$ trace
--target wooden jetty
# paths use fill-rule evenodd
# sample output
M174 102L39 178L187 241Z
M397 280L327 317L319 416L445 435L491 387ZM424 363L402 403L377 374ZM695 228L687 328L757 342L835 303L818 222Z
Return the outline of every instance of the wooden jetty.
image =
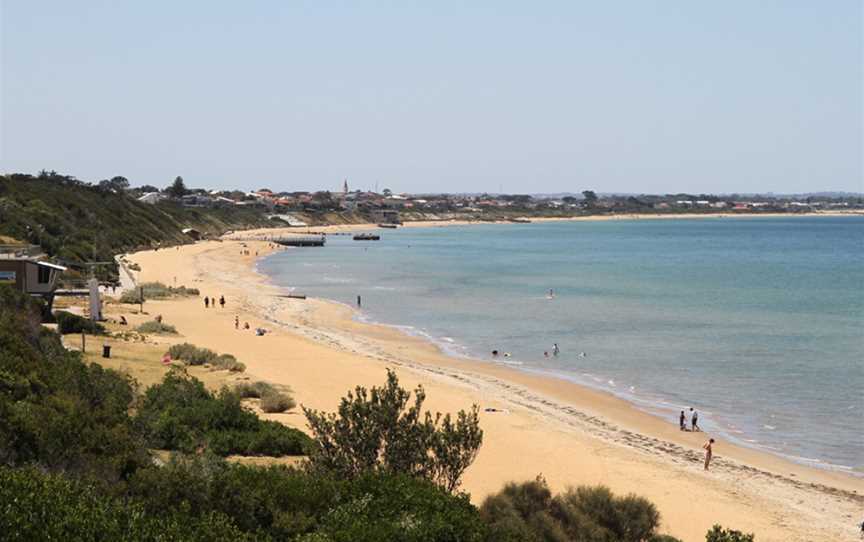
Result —
M264 240L285 246L300 247L323 247L326 242L326 237L323 235L289 235L287 236L272 237Z
M364 233L354 234L353 239L355 241L376 241L380 240L380 235L374 234Z

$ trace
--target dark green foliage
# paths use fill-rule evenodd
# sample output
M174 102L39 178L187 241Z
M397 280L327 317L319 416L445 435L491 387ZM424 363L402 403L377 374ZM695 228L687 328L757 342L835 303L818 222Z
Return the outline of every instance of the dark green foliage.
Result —
M653 504L646 500L632 495L621 497L614 496L606 487L580 487L553 497L544 480L538 480L521 484L509 483L500 493L488 497L481 507L480 514L489 527L489 541L538 541L561 542L575 540L586 542L639 542L653 539L659 524L659 514Z
M72 313L64 311L57 311L54 316L58 325L58 331L62 334L84 333L101 335L105 333L105 329L103 325L99 323Z
M67 351L60 343L59 336L39 326L39 306L7 286L0 286L0 465L15 465L36 462L48 468L96 475L106 480L114 480L125 475L149 460L129 416L128 409L134 395L129 378L95 364L88 366L82 362L78 353Z
M455 421L449 415L422 413L425 393L421 386L416 389L414 403L406 409L411 393L400 387L395 373L388 370L387 384L383 387L373 387L370 392L360 386L341 400L338 413L325 413L303 408L316 441L309 461L315 467L350 479L370 470L405 474L430 480L451 492L458 488L462 474L474 460L482 442L482 431L479 426L477 405L470 412L460 411Z
M714 525L712 529L706 534L706 542L754 542L755 538L754 534L746 534L736 530L730 529L726 529L719 525Z
M224 514L208 512L190 518L168 504L157 514L148 514L141 502L116 499L99 493L98 488L70 480L62 476L45 474L32 468L12 469L0 467L0 532L5 542L28 542L38 540L160 541L165 540L190 541L219 541L230 542L256 539L238 530Z
M176 244L188 242L188 237L181 233L182 228L191 227L208 234L221 234L228 230L249 227L267 227L273 223L261 211L246 207L185 208L173 201L150 205L139 202L122 191L104 190L52 172L35 177L19 174L0 176L0 233L28 243L41 245L49 255L69 261L111 260L116 253L163 244Z
M218 455L303 455L310 445L309 437L299 431L271 421L260 420L254 413L243 408L239 395L225 388L216 396L210 393L201 382L178 371L167 373L162 383L149 388L142 399L136 420L146 436L150 447L191 452L200 447L206 447Z
M210 513L226 514L241 529L264 539L271 537L276 540L326 540L352 542L399 540L404 541L480 541L484 531L476 510L464 495L453 496L426 481L403 476L369 472L352 480L341 480L325 474L313 474L283 467L259 468L228 464L205 457L190 461L175 461L162 468L139 471L129 482L128 493L150 506L149 513L158 514L165 503L171 503L194 518Z

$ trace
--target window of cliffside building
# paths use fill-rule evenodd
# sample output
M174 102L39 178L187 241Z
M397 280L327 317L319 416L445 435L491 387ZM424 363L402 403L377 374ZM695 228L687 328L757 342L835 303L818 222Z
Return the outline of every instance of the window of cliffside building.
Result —
M43 266L38 266L38 284L47 284L50 282L51 270L50 268Z

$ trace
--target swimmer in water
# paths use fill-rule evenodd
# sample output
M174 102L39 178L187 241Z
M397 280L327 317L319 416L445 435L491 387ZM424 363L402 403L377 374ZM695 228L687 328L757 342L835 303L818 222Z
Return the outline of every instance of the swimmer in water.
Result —
M558 343L553 343L553 356L558 356L560 352L560 350L557 344Z
M548 299L552 299L555 297L554 290L550 288L547 297Z

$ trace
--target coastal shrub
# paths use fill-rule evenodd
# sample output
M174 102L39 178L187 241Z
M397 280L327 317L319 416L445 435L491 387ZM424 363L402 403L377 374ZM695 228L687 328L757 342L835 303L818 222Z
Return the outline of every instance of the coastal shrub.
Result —
M607 542L612 540L624 542L639 542L651 540L662 540L656 532L661 519L654 505L645 499L632 495L617 497L606 487L581 487L553 496L542 478L530 482L507 484L500 493L487 497L480 509L481 516L489 528L489 541L538 540L578 540L586 542Z
M105 480L115 480L149 460L127 411L134 396L134 388L129 378L95 364L89 366L82 362L80 353L67 350L61 343L58 335L40 326L40 304L5 285L0 287L0 464L10 466L37 463L47 469L96 475Z
M242 398L260 398L264 395L270 393L276 393L276 388L267 382L257 381L253 383L245 382L237 384L234 389L237 394Z
M154 541L158 540L209 541L250 541L256 538L234 526L226 514L205 512L198 516L190 517L168 506L156 514L148 513L141 502L115 498L102 494L97 487L71 480L62 476L43 473L34 468L11 469L0 466L0 502L9 504L0 506L0 532L6 542L28 542L34 540L119 540Z
M55 316L58 326L58 331L62 334L88 333L89 334L100 335L105 333L105 329L103 325L81 316L65 311L56 311Z
M194 288L188 288L184 286L176 287L171 287L159 282L147 282L139 285L138 287L124 291L120 298L120 302L134 304L139 303L142 291L144 300L157 299L164 299L176 296L199 296L199 290Z
M233 355L227 354L220 354L214 358L210 363L213 368L223 370L227 370L233 372L241 372L245 371L245 365L237 360Z
M393 540L412 542L452 541L479 542L484 538L485 528L476 509L465 495L452 495L428 481L407 476L370 472L348 481L325 473L315 473L279 466L264 468L239 465L216 460L206 456L172 461L162 468L140 470L131 477L128 486L130 496L145 503L148 513L159 513L168 502L195 519L206 513L225 514L243 531L255 534L266 540L312 540L366 542Z
M295 407L296 403L292 397L286 394L275 392L271 392L262 396L260 406L262 410L267 413L279 413L287 411Z
M140 333L163 334L178 334L175 326L154 320L142 323L135 329Z
M410 392L400 387L395 373L388 369L386 386L368 389L358 387L341 400L337 413L326 413L303 408L315 441L310 458L312 466L350 479L370 470L397 473L428 479L448 491L455 491L458 487L463 473L476 457L484 435L479 426L478 409L476 404L470 412L460 411L454 420L450 414L442 415L421 412L426 395L421 385L414 390L414 402L409 408Z
M755 542L755 534L746 534L740 531L724 528L719 525L714 525L711 530L710 529L706 535L706 542Z
M136 422L140 425L149 445L154 448L191 452L202 446L221 456L233 454L282 456L304 454L310 445L310 439L302 432L271 421L260 420L254 413L243 408L239 395L225 387L218 395L211 394L200 381L176 370L171 370L160 384L150 387L146 392L139 406Z
M199 348L189 343L183 343L174 345L169 348L168 353L172 359L180 360L189 365L195 366L213 362L217 357L216 352L206 348Z

